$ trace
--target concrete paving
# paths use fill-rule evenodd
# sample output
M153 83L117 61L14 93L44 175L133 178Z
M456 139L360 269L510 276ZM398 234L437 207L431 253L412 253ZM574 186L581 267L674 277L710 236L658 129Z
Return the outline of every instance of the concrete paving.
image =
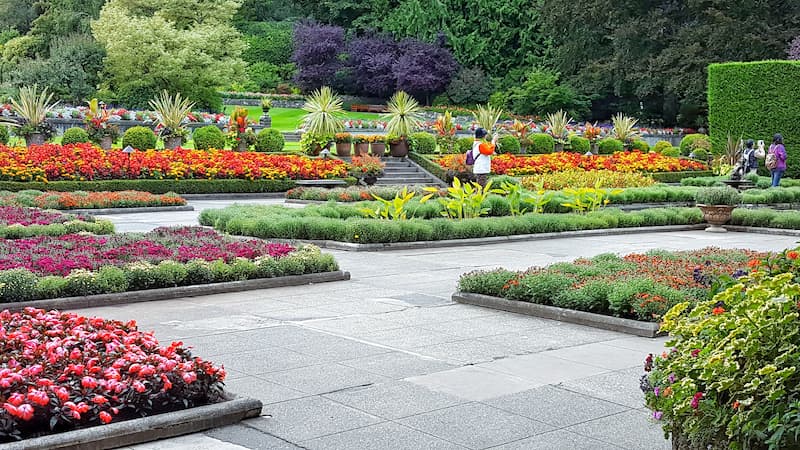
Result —
M81 310L77 312L124 320L136 319L142 329L153 330L162 342L178 339L193 347L195 354L224 365L229 373L228 390L260 399L265 405L261 417L208 432L130 447L138 450L205 449L634 449L671 449L658 424L651 421L638 385L643 360L648 352L660 352L666 338L650 339L454 303L449 300L460 275L471 270L501 267L519 269L608 252L627 253L659 248L673 250L715 247L778 250L794 246L797 238L743 233L716 234L693 231L617 236L587 237L469 247L408 250L374 253L333 252L343 268L353 275L349 281ZM112 216L119 229L143 230L163 224L197 224L187 215ZM203 202L195 208L220 206L214 202Z

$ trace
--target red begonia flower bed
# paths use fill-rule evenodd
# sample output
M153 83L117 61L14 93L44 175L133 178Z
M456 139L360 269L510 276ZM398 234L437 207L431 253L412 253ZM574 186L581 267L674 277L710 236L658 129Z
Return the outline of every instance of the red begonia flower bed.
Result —
M10 441L193 407L222 400L222 383L226 371L190 354L179 341L161 347L153 334L139 331L135 323L83 317L76 314L27 308L21 313L0 312L0 442Z

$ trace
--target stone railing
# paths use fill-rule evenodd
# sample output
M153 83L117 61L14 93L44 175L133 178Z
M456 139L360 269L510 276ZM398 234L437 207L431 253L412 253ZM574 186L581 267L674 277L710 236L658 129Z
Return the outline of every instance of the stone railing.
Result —
M73 127L83 128L86 124L82 119L52 118L48 118L47 122L51 124L59 135L63 134L66 129ZM109 122L119 127L121 133L135 126L144 126L153 129L157 124L150 121L124 120ZM184 125L192 132L197 128L203 127L209 125L213 125L223 130L228 124L197 122L191 122ZM252 125L253 130L257 132L263 128L263 125L257 123Z

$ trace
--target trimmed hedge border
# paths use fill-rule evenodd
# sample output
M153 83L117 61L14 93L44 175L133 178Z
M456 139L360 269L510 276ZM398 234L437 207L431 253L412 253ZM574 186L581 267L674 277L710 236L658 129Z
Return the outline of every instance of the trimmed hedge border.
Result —
M66 450L115 448L179 436L233 424L245 419L257 417L261 414L263 406L261 401L249 398L235 398L228 401L134 419L38 437L0 445L3 450Z
M109 235L114 233L114 227L113 223L107 220L99 220L92 222L80 220L74 220L63 223L54 223L46 225L34 225L22 226L18 224L10 225L0 225L0 238L9 239L13 239L26 238L40 236L50 236L55 237L73 233L86 232L99 235ZM72 211L64 213L69 214L74 214Z
M237 179L216 179L214 180L115 180L81 181L24 182L10 181L0 181L0 190L16 192L30 189L44 191L59 191L63 192L84 191L118 191L133 190L161 194L172 192L179 194L251 193L278 192L285 192L298 184L293 180L258 180L254 181Z
M183 206L166 206L136 207L102 208L94 209L81 209L57 210L65 213L95 215L108 215L125 214L144 213L167 212L177 212L194 211L194 206L185 205Z
M0 309L7 309L13 312L22 310L29 307L48 310L53 309L78 309L123 304L145 302L235 292L291 286L297 286L317 283L350 280L350 273L345 271L335 271L300 275L294 275L270 278L264 278L227 282L132 291L110 294L101 294L76 297L69 297L19 302L12 302L0 303Z
M664 334L659 332L660 324L651 322L644 322L635 320L545 305L512 300L479 294L461 292L457 292L452 295L453 301L460 303L500 310L570 323L651 338L657 337Z

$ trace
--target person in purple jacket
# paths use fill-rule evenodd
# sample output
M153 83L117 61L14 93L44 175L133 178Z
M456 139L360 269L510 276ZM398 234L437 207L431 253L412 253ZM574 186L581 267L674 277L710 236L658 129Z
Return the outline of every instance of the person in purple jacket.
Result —
M780 133L774 135L772 143L769 148L768 154L774 154L776 158L776 166L770 169L772 180L772 187L778 187L781 179L786 169L786 162L787 156L785 148L783 144L783 137Z

